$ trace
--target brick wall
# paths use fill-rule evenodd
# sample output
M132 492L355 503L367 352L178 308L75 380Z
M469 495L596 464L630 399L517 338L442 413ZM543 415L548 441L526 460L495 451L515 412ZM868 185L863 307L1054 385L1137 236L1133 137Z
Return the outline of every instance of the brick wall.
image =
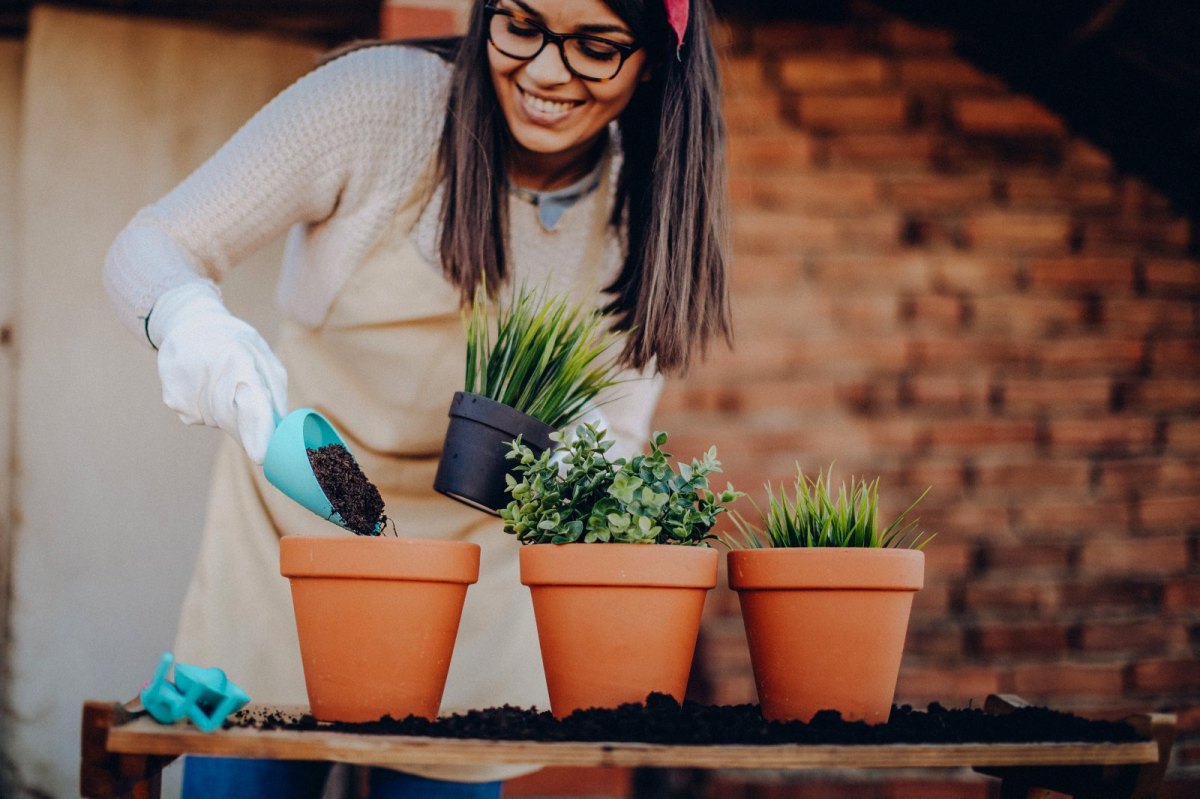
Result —
M999 691L1099 718L1157 709L1179 712L1182 734L1164 795L1181 797L1200 793L1200 274L1192 227L1160 193L1122 171L1101 149L1075 136L1061 117L955 55L953 36L864 8L847 23L772 22L728 26L725 63L735 237L734 299L738 342L668 388L656 420L679 457L690 457L716 442L730 480L760 498L762 482L790 479L797 459L810 473L836 460L835 476L880 475L886 512L896 513L928 486L920 520L940 535L928 549L927 587L917 595L897 697L900 702L966 705ZM960 770L927 774L806 774L798 780L703 774L676 793L720 798L996 796L996 782ZM756 700L736 598L721 587L711 597L694 677L696 695L721 704ZM631 775L617 771L550 770L509 786L513 796L628 796ZM390 1L383 17L388 35L441 32L461 0Z
M809 473L835 462L835 477L880 475L885 510L894 514L931 485L919 514L923 525L940 533L927 550L927 587L917 595L897 697L906 703L980 704L988 692L1015 692L1032 701L1101 718L1154 709L1179 712L1183 735L1170 773L1169 796L1200 792L1200 348L1200 261L1188 254L1196 231L1155 189L1121 171L1103 151L1074 135L1061 117L955 56L953 37L868 10L843 24L792 22L730 26L725 71L734 213L736 349L715 355L667 390L655 424L671 433L673 454L687 458L714 442L734 484L760 498L762 482L790 479L797 459ZM720 587L711 597L697 668L710 700L725 703L756 700L736 598ZM723 777L712 782L712 796L801 796L784 785L758 786ZM946 776L945 796L989 795L989 782L958 773ZM911 787L878 787L878 796L939 795L923 777ZM860 782L844 789L847 796L875 795ZM837 796L840 777L823 785Z

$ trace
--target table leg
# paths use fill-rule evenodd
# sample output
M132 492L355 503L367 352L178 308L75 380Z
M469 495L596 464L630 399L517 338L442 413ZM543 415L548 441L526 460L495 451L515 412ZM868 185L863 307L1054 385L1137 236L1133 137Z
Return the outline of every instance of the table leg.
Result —
M161 791L161 770L174 760L174 756L133 755L112 753L107 750L107 736L110 728L129 720L130 715L120 704L88 702L84 705L81 732L80 795L86 799L159 799Z

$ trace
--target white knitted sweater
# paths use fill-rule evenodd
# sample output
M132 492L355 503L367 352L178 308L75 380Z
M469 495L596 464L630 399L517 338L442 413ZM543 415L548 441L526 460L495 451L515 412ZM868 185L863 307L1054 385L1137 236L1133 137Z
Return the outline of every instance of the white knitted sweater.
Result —
M450 68L439 56L423 50L400 46L377 46L354 51L310 72L266 105L212 157L164 198L142 209L114 241L105 260L104 282L123 324L143 337L143 322L159 295L188 281L221 280L226 271L263 244L290 228L276 297L286 316L306 326L319 326L342 285L377 243L434 158L445 116ZM569 208L553 231L544 230L533 206L511 195L509 209L509 252L513 280L563 290L607 285L619 271L623 244L611 233L604 244L601 273L580 284L575 273L592 231L596 202L611 208L620 158L611 136L608 190L593 192ZM605 408L615 429L641 437L661 385L659 379L624 385L623 400ZM440 191L425 210L412 235L431 267L429 279L442 279L436 253Z

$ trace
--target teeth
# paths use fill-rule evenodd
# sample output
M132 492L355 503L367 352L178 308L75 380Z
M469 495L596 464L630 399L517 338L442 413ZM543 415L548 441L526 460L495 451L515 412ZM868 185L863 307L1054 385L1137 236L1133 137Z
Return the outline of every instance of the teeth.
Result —
M532 95L526 94L524 98L527 104L536 111L551 114L559 114L564 113L573 107L573 103L551 101L536 97Z

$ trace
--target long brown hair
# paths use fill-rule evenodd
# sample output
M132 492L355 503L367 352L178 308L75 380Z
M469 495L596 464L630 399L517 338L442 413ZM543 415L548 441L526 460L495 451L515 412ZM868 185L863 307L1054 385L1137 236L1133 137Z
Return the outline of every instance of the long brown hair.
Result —
M712 13L709 0L693 0L683 46L679 51L668 24L663 0L603 0L625 22L648 53L652 74L639 87L618 120L623 158L610 225L626 227L627 250L621 272L605 292L612 296L604 309L615 317L614 328L627 333L622 362L640 369L653 361L660 370L680 372L704 355L713 337L732 338L726 274L730 258L725 142L718 63L708 28ZM494 294L507 279L507 192L495 190L508 184L508 156L512 140L490 78L485 1L474 5L466 34L459 40L410 41L453 62L449 101L439 148L439 178L445 192L440 221L440 253L445 277L460 289L464 303L469 303L481 281Z

